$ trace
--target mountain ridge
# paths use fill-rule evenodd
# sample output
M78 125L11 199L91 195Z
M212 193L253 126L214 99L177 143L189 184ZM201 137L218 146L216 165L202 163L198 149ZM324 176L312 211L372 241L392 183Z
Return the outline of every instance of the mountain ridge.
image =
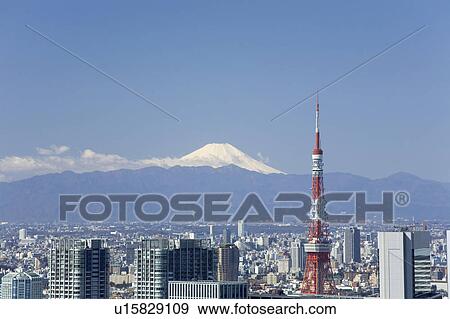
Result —
M21 222L54 222L58 220L59 194L79 194L98 193L102 194L121 193L160 193L168 196L182 192L229 192L233 193L233 205L240 202L246 194L253 192L258 194L271 210L274 204L273 200L280 191L309 193L311 180L310 174L264 174L244 169L234 165L229 165L217 168L206 166L190 167L176 166L168 168L156 167L148 167L137 169L122 169L104 172L100 171L81 173L68 171L37 176L18 181L0 183L0 221ZM398 216L415 216L416 220L438 218L448 219L450 208L448 201L450 197L450 189L443 183L425 180L418 177L415 183L411 183L407 180L398 180L401 176L387 177L383 179L373 179L348 173L334 172L325 174L324 178L326 191L367 191L367 201L380 202L382 190L407 191L411 194L411 204L398 210ZM350 205L331 203L328 208L333 212L352 211Z

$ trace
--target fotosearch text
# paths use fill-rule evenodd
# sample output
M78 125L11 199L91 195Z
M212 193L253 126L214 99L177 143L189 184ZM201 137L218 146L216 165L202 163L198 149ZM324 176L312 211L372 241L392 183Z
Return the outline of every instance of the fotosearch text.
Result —
M59 198L59 216L61 221L67 221L69 214L78 214L83 220L99 222L108 220L113 215L113 211L117 211L118 222L127 222L132 214L139 220L143 222L158 222L167 221L181 223L201 222L218 223L236 222L242 220L247 223L283 223L288 216L302 222L307 222L311 219L309 214L313 204L310 196L304 193L293 193L281 192L276 195L271 204L273 208L269 210L262 197L255 193L249 193L235 206L232 201L232 193L177 193L169 197L162 194L62 194ZM381 213L385 224L393 224L395 206L405 206L409 204L410 198L407 192L400 192L384 191L379 202L368 202L366 192L334 192L326 193L317 200L322 202L325 206L331 203L354 203L354 211L337 214L326 213L325 218L328 223L348 223L353 221L359 224L365 224L367 213Z

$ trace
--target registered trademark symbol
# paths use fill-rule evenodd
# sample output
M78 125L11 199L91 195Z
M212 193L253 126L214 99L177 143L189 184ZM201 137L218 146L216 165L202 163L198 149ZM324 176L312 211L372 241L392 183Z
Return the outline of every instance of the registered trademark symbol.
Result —
M408 205L410 201L410 197L409 193L408 193L404 191L400 191L395 194L395 203L399 206L406 206Z

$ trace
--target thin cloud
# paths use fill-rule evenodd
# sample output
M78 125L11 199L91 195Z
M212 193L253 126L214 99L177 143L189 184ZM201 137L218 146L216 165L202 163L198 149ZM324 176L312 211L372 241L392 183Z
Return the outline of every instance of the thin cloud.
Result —
M258 152L257 155L258 159L262 162L268 164L270 161L269 157L265 156L260 152Z
M47 148L45 148L37 147L36 150L37 151L39 155L59 155L69 151L70 149L70 147L63 145L59 146L55 145L52 145Z

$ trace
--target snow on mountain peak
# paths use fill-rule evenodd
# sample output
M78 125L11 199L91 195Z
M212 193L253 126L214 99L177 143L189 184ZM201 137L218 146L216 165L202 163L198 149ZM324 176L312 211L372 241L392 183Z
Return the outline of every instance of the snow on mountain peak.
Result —
M183 166L210 166L215 168L230 165L234 165L249 170L265 174L269 174L274 173L283 174L285 173L267 165L266 164L251 157L232 145L227 143L219 144L221 143L210 143L193 152L186 155L180 158Z

